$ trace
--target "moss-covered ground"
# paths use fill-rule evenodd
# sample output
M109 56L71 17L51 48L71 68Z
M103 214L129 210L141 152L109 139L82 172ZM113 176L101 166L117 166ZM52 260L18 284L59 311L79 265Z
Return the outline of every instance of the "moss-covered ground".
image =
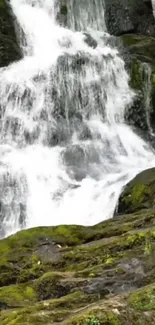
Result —
M143 197L144 191L133 190L137 192L133 199L132 214L128 210L126 215L116 215L114 219L109 220L92 227L72 226L44 227L25 230L0 241L0 325L26 325L51 324L94 325L122 325L155 324L155 214L152 202L155 193L149 192L152 198L148 207L141 206L140 193ZM143 184L151 188L154 181L153 177L146 177L148 182L144 182L145 178L143 174ZM130 196L133 189L138 183L134 179L126 190ZM135 196L138 199L139 205L135 205ZM122 199L126 192L124 192L120 200L120 205ZM147 190L147 198L149 199Z

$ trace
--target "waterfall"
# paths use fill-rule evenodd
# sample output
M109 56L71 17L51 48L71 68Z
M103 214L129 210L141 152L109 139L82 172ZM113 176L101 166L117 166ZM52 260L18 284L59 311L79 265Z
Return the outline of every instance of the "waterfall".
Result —
M151 75L152 71L151 66L147 63L142 63L141 66L141 71L140 71L144 78L143 92L144 94L144 108L146 117L145 117L148 129L150 134L153 135L154 135L151 125L151 117L150 117L152 109L151 104L151 100L152 84Z
M155 0L152 0L152 3L153 13L155 17Z
M66 28L60 18L59 2L55 0L11 0L11 5L19 26L18 35L23 57L20 61L0 69L0 103L1 109L0 132L0 176L1 180L0 197L0 237L7 236L23 228L63 224L71 224L92 225L112 217L119 196L126 183L140 171L155 165L155 157L153 152L145 142L135 134L129 126L125 124L124 117L125 112L132 103L134 95L128 84L129 78L117 49L110 45L104 21L104 10L103 1L93 0L93 9L88 1L71 1L67 17Z

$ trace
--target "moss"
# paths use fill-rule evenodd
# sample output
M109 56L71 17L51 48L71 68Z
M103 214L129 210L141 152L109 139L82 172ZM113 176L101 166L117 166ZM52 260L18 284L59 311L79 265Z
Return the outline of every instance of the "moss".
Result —
M130 84L131 88L135 91L135 97L132 105L127 109L126 114L126 118L127 122L135 127L137 132L140 132L141 137L144 134L139 131L143 130L148 132L148 139L150 136L150 126L153 132L155 129L155 83L154 85L155 65L154 57L155 49L155 40L154 38L141 35L127 34L120 37L124 46L128 53L127 55L125 54L126 67L127 67L130 77ZM146 104L149 110L149 124L148 121L146 111ZM145 141L146 139L146 133L145 135Z
M147 286L141 289L136 291L136 292L130 294L128 298L128 302L129 304L132 308L144 311L155 310L155 284L151 284L153 285Z
M78 291L65 297L53 300L49 300L45 302L38 303L32 307L25 308L17 310L13 313L10 311L1 312L0 317L0 321L1 325L10 325L14 324L21 325L25 325L28 323L34 325L42 324L46 321L47 322L55 321L56 322L62 322L66 317L71 315L72 311L80 308L92 303L97 300L97 296L93 295L90 296Z
M155 45L155 39L152 37L140 35L131 34L121 35L121 39L124 46L127 47L131 55L133 55L137 58L142 62L149 62L153 64L154 59Z
M19 285L13 285L5 287L0 288L0 299L1 303L3 303L7 304L8 307L16 307L29 305L36 301L36 294L33 288L32 284L21 284Z
M124 219L124 225L121 218L115 222L115 220L110 220L98 225L91 227L65 226L33 229L22 231L19 233L6 239L0 241L0 252L1 256L0 265L0 286L17 283L22 283L39 278L41 276L45 273L55 269L63 268L63 266L68 265L68 270L76 269L75 271L82 270L86 268L91 267L89 259L91 254L88 254L88 259L83 259L80 251L74 251L74 245L87 243L88 247L90 241L99 240L106 240L106 238L124 233L134 228L134 224L137 225L139 220L146 220L145 217L138 216L134 219L131 215L129 219ZM106 255L104 259L100 257L94 256L91 263L92 265L105 263L108 256ZM73 259L76 263L76 267L70 265ZM149 219L149 222L153 223L153 217ZM69 248L73 246L73 250Z
M129 68L130 74L130 86L135 90L142 91L143 89L143 85L144 81L142 73L141 64L141 62L139 60L135 59L133 59L130 65L130 70Z
M61 6L60 10L60 14L63 15L67 15L68 9L67 8L67 4L66 6L65 4Z
M77 317L66 323L68 325L106 325L124 325L120 322L119 317L115 312L102 310L103 309L96 309L89 313L79 317Z
M0 0L0 8L6 8L6 2L4 0Z
M114 263L115 259L115 258L110 257L108 258L107 259L105 262L106 265L109 265L110 263L110 265Z
M147 285L154 287L155 277L154 273L155 265L155 223L154 212L151 208L138 211L133 214L124 215L92 227L67 226L32 229L23 231L0 242L0 252L1 256L0 265L0 277L3 287L0 288L0 306L1 310L0 319L0 325L38 325L48 323L81 324L92 317L100 321L101 325L126 325L130 324L137 325L154 325L149 315L150 324L146 319L146 314L141 315L140 304L142 304L139 291L134 288L143 288ZM155 315L153 297L154 293L153 289L149 289L144 309L150 308L151 315ZM135 298L138 307L134 308L132 304ZM127 293L132 287L135 292ZM146 185L150 183L148 175ZM123 290L127 291L124 296Z
M47 299L56 298L67 295L69 293L70 289L67 285L63 286L59 280L63 278L60 274L52 273L51 272L44 274L42 277L35 281L35 285L34 285L38 300L43 300Z
M148 194L149 196L149 189L143 184L137 184L131 189L130 194L126 195L122 200L122 203L126 204L124 205L128 205L132 206L132 209L136 210L141 204L143 202L144 196Z
M135 211L146 208L146 209L151 208L155 209L154 208L155 198L155 168L151 168L143 172L138 175L127 185L122 194L119 201L118 212L124 211L127 213L135 212Z
M83 325L100 325L101 324L99 320L100 319L95 318L97 317L91 316L87 318L86 319L83 323Z

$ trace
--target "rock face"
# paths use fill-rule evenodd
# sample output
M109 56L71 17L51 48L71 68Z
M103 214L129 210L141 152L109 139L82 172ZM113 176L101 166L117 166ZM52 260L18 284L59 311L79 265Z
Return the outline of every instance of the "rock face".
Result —
M121 213L134 213L141 210L146 209L155 209L155 168L153 168L144 171L137 175L125 188L119 200L118 209L118 214Z
M105 17L107 28L110 33L114 35L121 35L127 33L133 32L138 33L145 35L150 35L155 36L155 24L153 15L152 10L152 5L151 0L146 1L144 0L105 0Z
M28 325L46 324L99 325L135 325L144 324L154 325L155 317L155 300L154 296L155 286L154 272L155 268L155 223L154 212L150 203L144 210L121 216L115 219L106 221L93 227L71 226L43 227L26 230L8 238L0 241L0 325ZM153 169L148 182L155 183L151 175L155 175ZM152 191L152 201L155 195Z
M126 66L131 77L131 81L130 84L135 93L135 99L132 106L127 108L125 118L127 123L135 127L137 132L147 140L154 142L154 136L151 135L155 132L155 67L154 63L155 51L155 21L153 14L152 4L151 0L111 0L87 1L80 0L80 5L78 0L69 1L63 0L58 0L57 5L57 18L59 23L72 29L85 31L91 21L93 28L101 31L105 30L103 11L105 9L105 20L108 32L113 35L117 36L121 35L121 40L124 48L123 51ZM91 46L94 47L98 44L87 34L86 42ZM119 36L114 41L116 47L118 47ZM85 17L85 24L81 18L81 17ZM94 21L91 15L92 11L93 12ZM81 61L79 66L84 63Z
M6 66L12 62L13 62L20 59L21 57L21 53L17 42L14 23L14 18L12 15L11 9L7 3L3 0L0 0L0 67Z
M135 99L132 106L127 108L125 117L127 122L135 127L145 133L143 134L145 138L151 140L154 144L154 137L151 137L151 133L153 134L155 130L155 67L154 63L155 43L155 39L151 37L147 36L143 36L135 34L126 34L121 37L121 41L123 45L127 52L124 56L127 68L130 75L130 85L133 89L135 93Z

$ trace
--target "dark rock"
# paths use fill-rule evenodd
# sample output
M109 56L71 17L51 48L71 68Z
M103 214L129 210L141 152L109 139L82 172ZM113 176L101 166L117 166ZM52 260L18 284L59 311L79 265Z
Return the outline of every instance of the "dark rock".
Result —
M151 0L146 2L147 1L137 0L138 1L132 0L105 0L105 19L108 31L114 35L120 35L133 32L135 33L139 33L144 35L148 35L155 36L155 21L153 15Z
M22 57L20 49L18 45L15 28L15 19L11 11L11 9L7 2L3 0L1 0L0 9L0 67L4 67L13 62L20 59Z
M59 323L64 321L76 325L88 317L89 313L103 319L105 324L114 325L113 321L121 319L121 325L138 324L145 325L148 320L150 325L154 325L155 313L152 315L154 308L155 276L155 221L153 209L147 209L133 214L121 216L116 219L108 220L92 227L72 226L42 227L25 230L0 241L0 310L0 324L5 325L10 317L11 321L19 320L19 324L28 322L35 325L36 321L42 324L46 317L46 321Z
M93 38L90 34L86 33L83 34L86 36L85 42L91 47L94 48L98 47L97 46L97 41L93 39Z
M75 145L68 147L63 153L63 159L64 163L67 167L67 169L71 177L72 177L79 181L86 177L87 171L87 160L85 150L79 145Z
M121 36L122 42L125 48L126 52L122 52L130 78L130 85L133 89L135 93L135 97L131 106L126 108L125 117L126 121L131 125L136 128L138 133L139 133L138 129L143 131L142 137L149 141L154 142L155 123L155 82L154 84L155 76L154 54L155 52L155 39L151 37L147 36L143 36L131 34Z
M0 301L0 311L3 310L4 310L8 309L8 305L5 303Z
M137 175L125 188L123 192L120 197L117 209L117 213L119 214L132 213L143 209L147 209L149 208L154 209L155 207L154 203L155 199L155 169L151 167L151 169L146 170Z

